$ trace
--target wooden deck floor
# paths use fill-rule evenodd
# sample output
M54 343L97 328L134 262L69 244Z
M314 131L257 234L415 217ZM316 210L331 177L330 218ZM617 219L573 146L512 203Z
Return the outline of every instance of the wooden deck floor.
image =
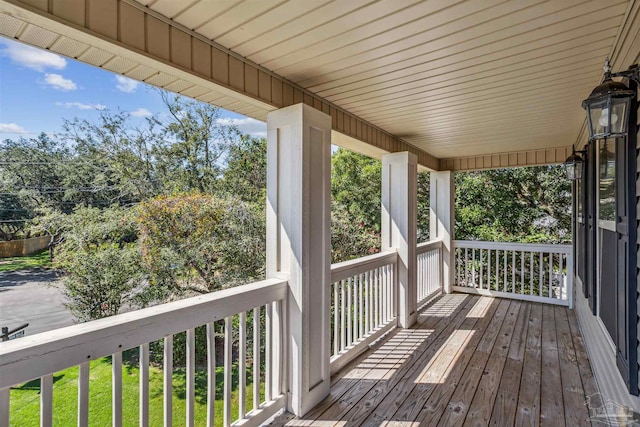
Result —
M439 296L421 311L417 325L409 330L394 330L387 339L352 363L333 378L330 396L304 417L296 419L286 413L271 425L308 426L466 426L470 425L571 427L590 424L585 398L597 392L574 312L566 308L542 304L457 294Z

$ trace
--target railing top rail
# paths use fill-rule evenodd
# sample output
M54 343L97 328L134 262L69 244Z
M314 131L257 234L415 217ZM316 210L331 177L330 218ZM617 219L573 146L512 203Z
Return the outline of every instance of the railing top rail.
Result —
M351 277L357 274L363 273L379 267L381 267L397 261L397 251L386 251L380 253L355 259L339 263L333 264L331 267L331 283Z
M63 328L10 341L0 344L0 389L8 387L85 362L112 354L211 322L276 301L283 300L286 296L287 280L270 279L186 299Z
M417 246L416 252L418 255L431 250L433 249L440 248L442 245L442 239L433 239L435 240L430 240L426 242L420 243Z
M572 245L556 244L521 243L501 242L473 241L455 240L453 244L455 248L484 249L499 250L507 250L531 252L541 252L554 253L571 254L572 250Z

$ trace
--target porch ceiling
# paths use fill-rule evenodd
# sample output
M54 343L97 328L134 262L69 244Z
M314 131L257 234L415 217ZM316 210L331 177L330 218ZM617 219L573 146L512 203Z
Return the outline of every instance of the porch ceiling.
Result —
M490 0L438 0L427 2L416 0L284 1L216 0L140 0L145 6L301 86L439 158L455 157L566 146L576 142L585 119L580 103L600 80L604 58L612 53L630 3L626 0L538 0L516 1Z
M302 101L333 116L334 142L376 157L385 152L410 150L417 154L420 165L433 169L472 169L562 162L573 144L584 141L584 113L579 104L601 79L604 57L611 56L614 69L622 69L637 61L640 50L640 0L428 0L260 0L0 0L0 33L137 79L263 120L271 110Z

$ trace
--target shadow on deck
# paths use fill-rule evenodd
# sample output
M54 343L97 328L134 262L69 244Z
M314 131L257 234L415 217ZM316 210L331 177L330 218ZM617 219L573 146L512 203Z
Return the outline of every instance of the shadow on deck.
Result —
M270 425L307 426L397 426L528 425L571 426L590 425L588 408L585 403L597 390L574 312L564 307L535 303L457 294L437 296L421 310L417 324L408 330L396 329L383 341L363 355L333 377L330 396L302 418L295 418L290 414L285 414Z

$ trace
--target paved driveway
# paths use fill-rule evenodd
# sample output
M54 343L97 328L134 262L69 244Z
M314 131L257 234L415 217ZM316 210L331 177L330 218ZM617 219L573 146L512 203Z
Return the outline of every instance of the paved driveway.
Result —
M57 287L57 279L53 272L46 270L24 270L15 272L0 272L0 326L6 326L12 329L24 323L29 323L25 334L31 335L74 324L74 319L70 312L64 307L64 299L61 292Z

